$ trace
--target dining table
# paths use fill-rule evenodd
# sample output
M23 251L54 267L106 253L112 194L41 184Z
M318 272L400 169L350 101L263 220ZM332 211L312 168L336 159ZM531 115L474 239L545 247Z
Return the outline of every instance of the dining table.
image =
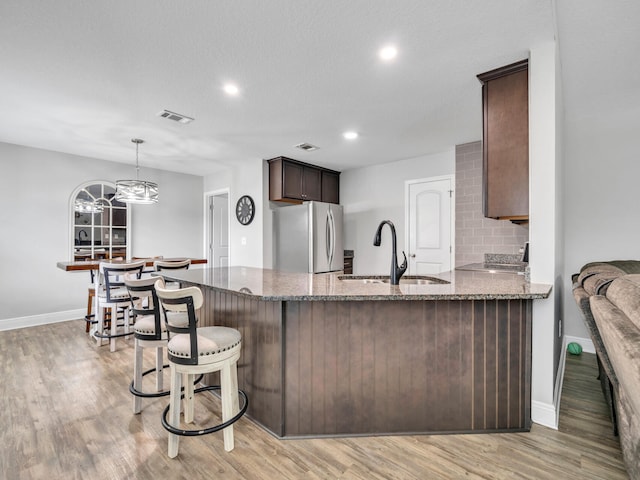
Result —
M125 263L125 260L101 260L96 260L63 261L57 262L57 267L65 271L89 271L98 270L100 263ZM187 259L188 257L165 258L151 257L145 258L141 257L128 260L128 262L144 260L147 267L151 267L154 265L154 261L158 260L165 261L179 261ZM206 264L208 259L197 258L189 258L192 265L197 264Z
M93 259L70 261L63 261L57 262L57 267L63 270L72 272L77 271L88 271L90 274L90 284L88 292L88 296L87 315L84 317L87 322L86 332L90 332L90 322L93 323L94 314L93 313L93 300L95 295L95 291L93 285L96 278L95 275L101 263L124 263L145 260L145 267L153 267L155 261L159 260L164 261L182 261L188 258L191 260L191 264L207 264L207 259L198 258L180 257L171 258L165 257L134 257L130 260L114 259ZM144 272L149 272L149 269Z

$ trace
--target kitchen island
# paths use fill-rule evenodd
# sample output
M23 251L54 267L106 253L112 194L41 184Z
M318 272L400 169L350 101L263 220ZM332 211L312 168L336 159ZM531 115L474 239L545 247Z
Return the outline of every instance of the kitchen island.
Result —
M246 267L233 267L167 272L161 272L166 278L202 287L205 301L200 317L201 325L222 325L238 329L243 337L242 355L238 364L238 385L249 395L249 416L277 437L306 437L379 434L525 431L530 428L531 339L532 301L548 297L552 286L526 283L522 275L454 271L434 276L434 283L390 285L375 280L361 280L334 274L301 274ZM215 377L207 377L207 383L216 383Z

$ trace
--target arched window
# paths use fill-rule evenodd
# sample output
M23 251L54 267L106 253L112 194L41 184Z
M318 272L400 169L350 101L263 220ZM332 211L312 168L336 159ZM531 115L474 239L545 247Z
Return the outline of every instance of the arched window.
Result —
M70 200L71 235L70 258L75 261L93 259L129 258L130 234L130 210L127 204L115 200L115 184L104 181L93 181L79 186L72 194Z

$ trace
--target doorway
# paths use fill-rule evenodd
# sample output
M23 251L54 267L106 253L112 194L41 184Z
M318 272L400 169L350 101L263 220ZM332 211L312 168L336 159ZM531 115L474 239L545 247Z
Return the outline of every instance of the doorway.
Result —
M413 275L436 274L447 271L452 270L454 254L454 206L455 198L453 194L454 176L449 175L424 179L405 181L406 232L408 259L408 273Z
M206 194L206 247L208 264L214 267L227 267L229 264L229 190L223 190Z

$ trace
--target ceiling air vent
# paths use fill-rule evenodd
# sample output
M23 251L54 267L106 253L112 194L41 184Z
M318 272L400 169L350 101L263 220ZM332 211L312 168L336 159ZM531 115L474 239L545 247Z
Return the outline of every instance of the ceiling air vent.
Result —
M179 123L186 124L191 122L195 119L190 117L166 110L162 110L156 115L158 116L179 122Z
M294 147L307 151L313 151L318 149L319 147L313 145L308 143L301 143L297 145Z

